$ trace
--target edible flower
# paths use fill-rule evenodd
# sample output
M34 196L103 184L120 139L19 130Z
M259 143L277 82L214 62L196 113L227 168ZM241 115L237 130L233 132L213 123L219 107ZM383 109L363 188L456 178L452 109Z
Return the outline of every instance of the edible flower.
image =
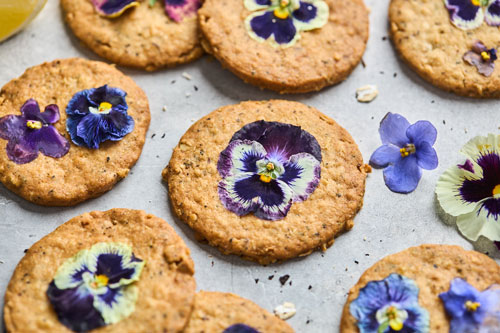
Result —
M469 141L460 151L466 158L465 162L451 167L445 171L437 182L436 189L437 198L441 206L446 213L457 218L457 227L468 240L476 241L481 235L492 241L500 241L500 136L491 134L486 137L478 136Z
M451 317L449 332L458 333L481 332L500 332L500 285L493 285L484 291L480 292L475 288L464 280L457 277L451 281L449 291L440 294L439 296L443 303L449 317Z
M449 12L451 21L456 27L465 30L475 29L481 26L484 20L489 26L500 26L500 0L445 0L444 3Z
M73 142L77 145L93 149L98 149L100 144L105 141L119 141L133 130L134 126L134 121L132 117L127 114L128 106L125 99L126 93L118 88L111 88L106 85L82 91L75 94L68 104L66 111L68 117L67 122L67 129Z
M277 122L258 121L247 125L233 135L227 148L221 152L217 167L219 173L223 179L219 182L218 191L220 200L227 209L241 216L254 212L255 217L268 220L276 220L284 218L287 214L293 202L300 202L306 200L314 191L319 184L321 169L320 165L322 158L320 145L313 136L299 127Z
M243 0L247 10L254 12L246 18L245 22L248 33L254 39L260 42L268 40L275 46L288 47L293 45L300 37L300 32L317 29L322 27L328 22L329 12L329 8L325 1L321 0Z
M418 304L418 300L419 288L413 280L398 274L392 274L383 280L368 282L366 286L359 291L359 295L350 305L350 313L357 321L358 327L361 333L415 332L424 333L429 332L429 315L427 311Z
M35 160L40 152L48 157L59 158L67 154L70 148L69 142L52 125L61 119L58 106L53 104L46 107L44 112L40 112L39 103L33 99L28 99L21 108L21 115L10 115L0 118L0 138L8 141L6 148L8 158L17 164L24 164Z
M234 324L224 330L223 333L259 333L257 330L252 327L248 326L244 324Z
M463 58L468 64L473 65L477 68L478 72L482 74L487 77L491 76L495 68L495 64L494 62L498 59L497 54L497 50L494 48L488 49L481 41L477 41L472 45L472 50L465 53Z
M419 121L412 125L402 116L398 114L388 113L383 119L380 124L379 132L383 145L376 150L372 155L370 159L370 164L376 168L384 168L384 177L385 183L391 191L399 193L409 193L415 190L421 178L422 174L421 168L428 170L435 169L438 165L438 158L436 152L433 147L437 137L437 130L429 121Z
M73 257L68 259L58 268L57 272L46 293L61 323L70 329L77 332L88 331L103 326L116 323L128 316L134 311L138 293L135 282L139 280L145 262L135 257L130 246L119 243L97 243L89 249L85 249L79 252Z
M110 18L115 18L119 16L124 13L127 9L139 6L141 1L133 0L91 0L97 12L101 15Z

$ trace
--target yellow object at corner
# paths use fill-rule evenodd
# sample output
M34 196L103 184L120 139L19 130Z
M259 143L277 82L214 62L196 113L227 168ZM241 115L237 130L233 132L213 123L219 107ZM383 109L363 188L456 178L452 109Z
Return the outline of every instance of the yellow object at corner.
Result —
M0 0L0 42L8 38L22 29L38 14L45 4L47 0Z

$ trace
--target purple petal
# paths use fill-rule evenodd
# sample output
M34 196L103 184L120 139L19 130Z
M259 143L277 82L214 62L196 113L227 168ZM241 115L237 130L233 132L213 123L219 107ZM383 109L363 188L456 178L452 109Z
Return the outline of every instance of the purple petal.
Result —
M320 162L313 156L307 153L299 153L291 157L289 162L284 165L285 172L278 178L288 185L293 192L293 196L292 198L293 202L298 202L306 200L314 191L320 182L321 169Z
M398 162L402 157L400 150L400 148L391 144L387 144L380 147L373 153L370 159L370 165L376 168L384 168L391 164Z
M428 170L432 170L438 167L438 157L436 152L433 147L429 143L424 141L416 147L416 154L418 166L424 169Z
M96 106L99 106L102 102L106 102L111 104L114 109L127 110L128 106L126 102L126 92L118 88L112 88L105 85L98 88L88 90L88 100Z
M259 333L257 330L251 327L244 324L234 324L236 325L232 325L225 329L222 333Z
M491 154L482 155L477 162L482 169L483 177L475 180L465 179L462 185L459 189L459 192L462 199L467 202L478 202L487 198L492 197L492 192L496 185L500 184L500 173L497 171L500 170L500 156L494 153L489 153Z
M19 140L10 140L7 145L6 149L8 158L17 164L25 164L30 162L37 158L38 154L38 150L34 143L29 142L22 138Z
M317 7L312 3L300 1L300 7L292 13L293 17L298 20L301 21L305 22L309 22L315 18L316 18L317 14Z
M408 127L406 131L406 135L415 146L419 146L421 143L426 142L432 146L435 142L437 137L437 131L435 127L428 121L419 121L414 124Z
M90 113L88 114L79 121L76 127L76 132L70 132L72 139L76 136L82 140L88 148L94 149L98 149L101 142L109 140L116 141L121 140L124 136L132 131L134 127L134 120L129 116L120 112L111 111L109 115L102 115ZM74 129L74 122L68 122L68 128ZM72 140L76 143L81 140Z
M72 98L68 104L66 108L66 112L69 118L72 116L81 115L85 115L89 113L89 107L98 107L99 105L93 102L89 101L88 94L93 89L81 91L75 94Z
M488 62L484 61L481 55L476 53L472 51L469 51L464 54L463 59L467 63L476 67L479 73L487 77L491 76L493 73L495 68L495 64L492 60L492 62Z
M167 14L170 18L176 22L180 22L186 17L196 15L197 11L201 6L201 0L165 0L165 9Z
M274 40L279 44L286 44L291 42L296 37L297 31L293 23L293 21L290 17L286 19L280 19L274 15L273 11L266 11L263 15L259 15L252 18L250 22L250 26L254 33L259 37L263 39L268 39L271 35L274 36Z
M84 141L86 146L92 149L98 149L101 142L102 142L102 138L106 136L106 128L107 123L105 122L104 118L99 115L90 113L81 119L77 127L76 135Z
M473 163L469 160L466 160L464 164L460 165L460 164L457 165L458 167L459 168L470 172L473 173L475 172Z
M240 197L239 194L235 190L235 183L239 181L247 179L253 176L250 172L245 174L239 175L236 177L228 177L219 182L218 189L218 193L221 201L225 208L233 212L239 216L243 216L248 214L257 210L259 206L258 200L253 200L253 198L246 200Z
M494 243L498 250L500 251L500 242L496 241Z
M223 178L234 175L241 172L257 173L257 161L263 159L267 153L260 143L248 140L236 140L231 142L225 150L221 152L217 166L217 169L219 173Z
M53 124L60 120L60 114L58 106L54 104L51 104L46 107L44 112L39 115L40 120L45 124Z
M482 24L484 19L484 15L482 10L480 6L474 5L471 0L445 0L445 4L450 14L450 18L453 24L459 28L466 30L470 29L474 29L478 27Z
M26 138L37 143L38 148L44 155L55 158L59 158L67 154L70 148L70 144L54 127L50 126L44 126L39 130L34 132Z
M135 0L91 0L95 8L99 14L105 16L113 18L119 16L126 10L132 7L139 6L139 1Z
M485 20L489 26L500 26L500 0L494 0L486 9L485 16Z
M113 109L109 114L102 116L107 123L107 134L109 135L108 140L115 141L119 141L125 136L133 131L135 124L133 118L124 112L118 111ZM103 140L104 141L108 139Z
M387 167L384 171L384 179L387 186L391 191L399 193L409 193L415 190L417 186L422 175L422 172L419 166L418 166L416 157L414 154L404 158L395 164Z
M116 254L110 253L99 255L97 259L97 265L95 273L97 275L106 275L109 279L109 284L117 283L122 279L129 279L133 276L136 271L134 268L126 268L122 266L122 262L123 256Z
M30 99L25 102L21 108L21 112L24 117L28 120L38 120L40 114L40 110L38 102L34 99Z
M7 115L7 116L0 118L0 138L7 140L15 139L24 136L27 130L26 124L27 120L24 116Z
M402 116L398 114L394 114L389 112L382 120L380 124L379 133L383 144L392 144L397 146L402 147L409 143L409 140L406 134L407 129L410 127L410 123Z

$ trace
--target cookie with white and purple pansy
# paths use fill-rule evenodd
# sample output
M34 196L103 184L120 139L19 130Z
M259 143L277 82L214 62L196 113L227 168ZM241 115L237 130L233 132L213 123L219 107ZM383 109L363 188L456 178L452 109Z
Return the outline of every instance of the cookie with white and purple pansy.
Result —
M331 119L313 108L300 103L278 100L257 102L245 102L220 108L195 123L181 139L174 151L169 165L163 172L175 213L191 227L200 238L219 248L224 254L236 254L263 264L308 254L317 249L325 249L332 244L337 235L352 228L355 215L362 206L366 174L370 169L364 164L356 143L346 131Z
M7 331L13 333L38 332L84 332L97 330L101 332L181 332L189 320L195 296L194 264L185 243L165 221L143 211L124 209L114 209L104 212L94 211L74 218L64 224L29 248L13 273L5 294L4 317Z
M360 62L365 49L369 33L368 12L362 0L343 1L339 0L236 0L230 1L206 0L199 12L199 19L202 36L202 44L206 51L216 57L224 67L228 69L245 81L259 87L273 90L283 93L299 93L316 91L344 80Z
M390 5L389 14L392 39L397 50L403 59L422 77L439 88L465 96L479 98L500 98L500 73L498 57L497 53L500 47L500 0L440 0L418 1L392 0Z
M203 0L62 0L61 4L66 22L77 37L92 50L102 57L119 65L144 69L150 71L165 67L170 67L189 62L198 58L203 54L198 35L197 11Z
M0 180L8 188L25 199L40 205L55 206L70 206L98 196L111 189L115 183L126 176L141 154L150 120L148 100L143 91L129 78L113 67L103 63L74 58L54 61L30 68L21 77L6 84L0 92Z
M434 332L464 333L469 332L497 332L500 328L500 266L493 260L478 252L465 250L459 246L441 245L421 245L387 256L368 269L351 289L343 311L340 327L340 333L367 332L365 333L417 332L421 333Z
M187 333L212 332L231 333L290 333L295 332L288 324L251 301L236 295L229 293L201 291L196 294L192 313L184 332Z

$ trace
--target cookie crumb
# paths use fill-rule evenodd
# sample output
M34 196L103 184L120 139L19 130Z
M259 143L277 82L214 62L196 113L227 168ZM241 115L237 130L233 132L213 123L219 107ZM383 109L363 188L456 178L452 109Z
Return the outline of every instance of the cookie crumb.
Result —
M182 73L182 77L183 77L187 80L191 80L192 78L192 77L189 73L185 72L184 72Z
M185 96L188 98L192 95L191 94L190 92L186 92Z
M167 107L165 104L162 109L163 112L166 112L167 111Z
M372 101L378 96L379 92L377 86L373 85L366 85L361 87L356 90L356 97L359 102L368 103Z
M274 310L274 314L281 319L286 320L292 317L296 314L296 309L294 304L289 302L286 302L281 305L277 306Z
M287 274L285 275L280 277L279 280L282 286L286 284L286 283L290 277L291 276Z

